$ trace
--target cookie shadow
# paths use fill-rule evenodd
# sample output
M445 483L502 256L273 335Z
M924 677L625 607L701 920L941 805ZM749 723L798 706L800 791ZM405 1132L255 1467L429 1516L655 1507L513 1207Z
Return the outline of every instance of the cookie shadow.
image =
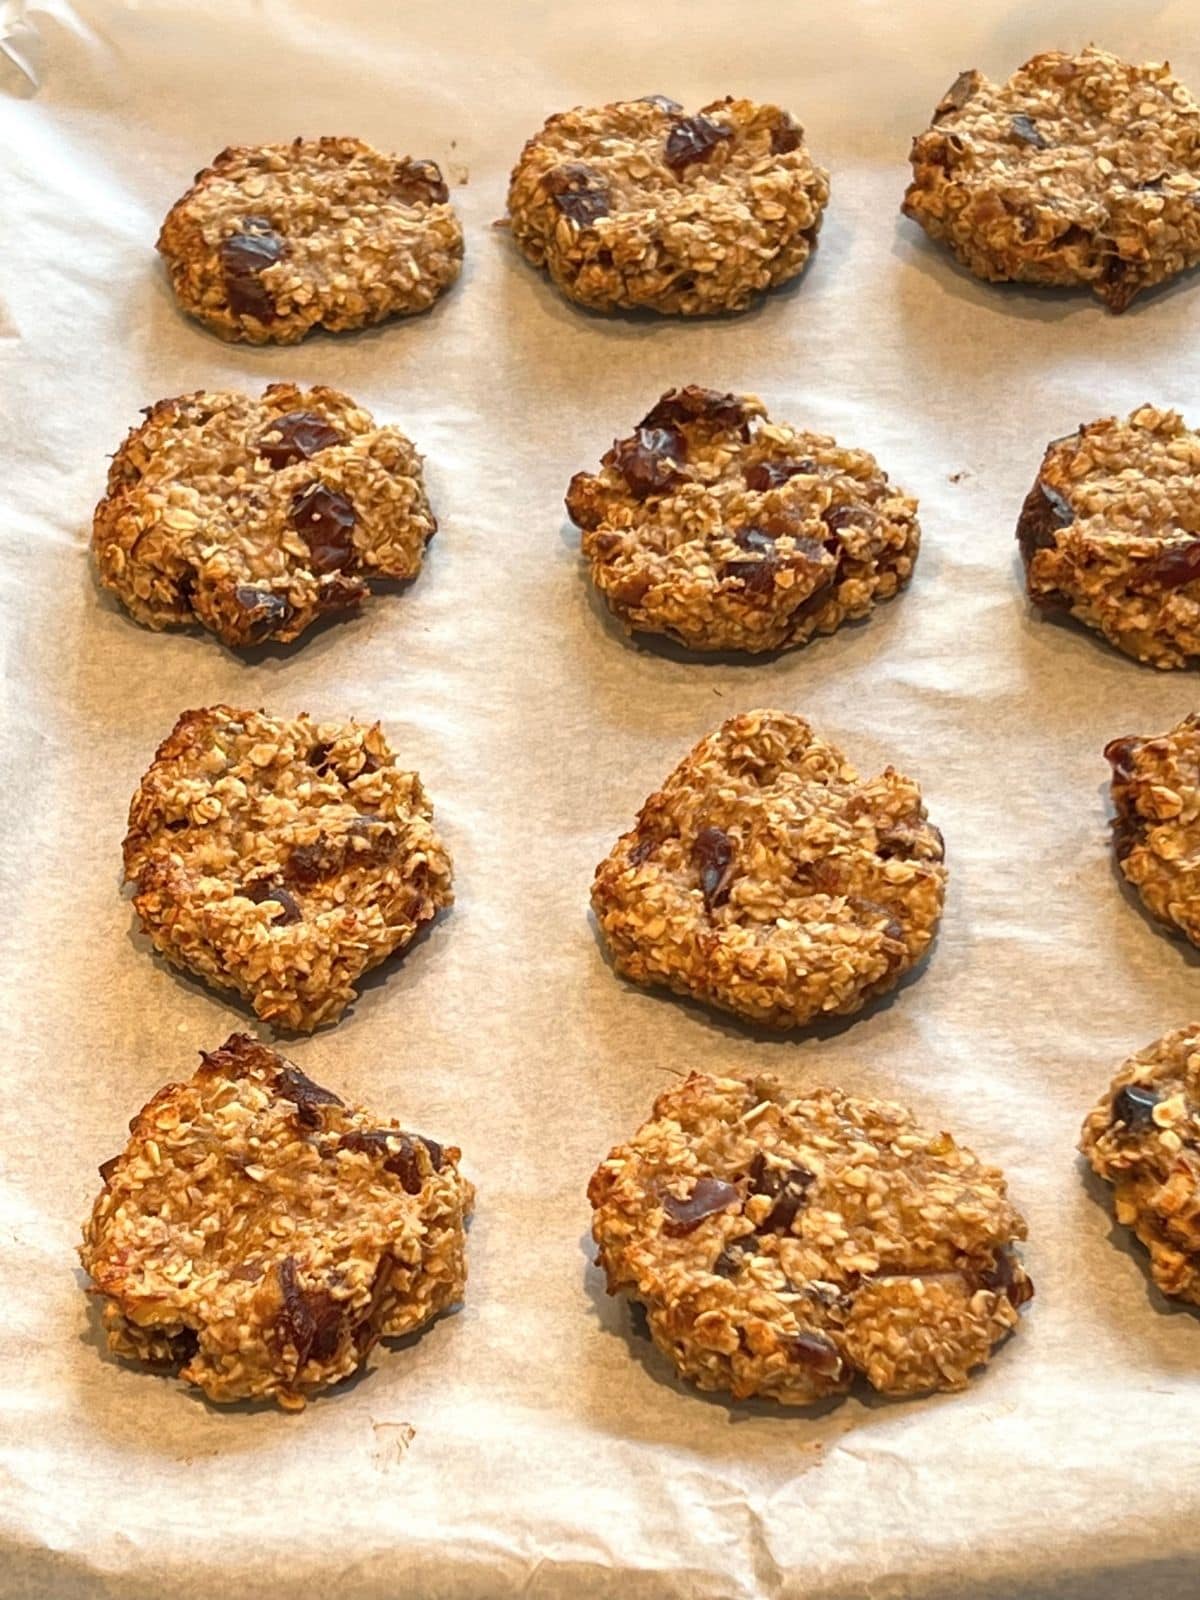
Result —
M290 1044L328 1035L335 1027L351 1025L360 1009L372 1010L377 1002L375 996L406 962L423 947L454 910L454 906L442 907L434 917L424 924L403 948L395 951L356 980L354 997L340 1014L312 1030L294 1029L266 1021L257 1014L248 999L235 990L222 989L189 969L172 964L156 947L141 927L131 905L132 917L127 933L128 942L139 954L149 956L159 971L188 991L224 1007L238 1018L238 1031L244 1031L266 1043ZM124 898L132 902L133 889L119 877Z
M1040 629L1051 630L1051 635L1078 645L1081 651L1086 650L1115 665L1160 678L1168 677L1173 673L1186 681L1195 673L1195 668L1161 668L1148 661L1142 661L1120 650L1101 633L1082 622L1064 608L1045 608L1038 606L1029 599L1025 583L1023 564L1017 555L1013 567L1026 630L1031 636Z
M628 1354L656 1385L673 1393L682 1401L698 1402L724 1415L731 1425L762 1419L779 1426L815 1423L839 1413L845 1416L849 1431L868 1422L870 1413L888 1414L917 1403L926 1408L955 1400L955 1393L930 1390L905 1395L886 1395L876 1390L859 1374L847 1390L801 1406L760 1398L737 1399L725 1392L703 1390L683 1378L651 1339L644 1305L623 1293L609 1294L602 1269L594 1262L595 1245L589 1230L580 1237L580 1249L585 1259L584 1281L589 1313L605 1334L622 1342ZM973 1371L970 1386L977 1391L991 1375L992 1361L1007 1347L1017 1329L1013 1329L994 1345L986 1365Z
M313 660L321 655L343 631L362 625L365 613L378 601L387 603L404 597L424 574L429 563L426 558L419 572L411 578L401 580L371 579L369 592L360 603L323 614L307 627L301 635L287 643L269 639L258 645L233 646L220 639L197 620L158 630L150 628L136 619L117 598L97 581L93 566L92 579L98 610L144 639L148 637L163 641L163 648L170 648L169 640L180 639L202 643L219 652L223 659L247 670L261 670L288 663L301 651L309 652Z
M622 1294L608 1294L603 1273L594 1260L595 1246L589 1230L580 1237L580 1249L585 1259L584 1278L589 1313L606 1335L616 1338L654 1383L686 1401L698 1402L726 1414L731 1424L762 1418L778 1424L818 1420L841 1408L849 1396L842 1394L827 1397L806 1406L785 1405L762 1399L737 1400L727 1393L703 1390L682 1378L651 1338L643 1304Z
M718 328L752 323L754 319L770 312L776 306L786 306L802 289L821 260L820 235L815 241L805 265L797 277L758 293L749 305L737 310L715 310L697 314L664 313L645 308L600 310L572 301L555 283L546 269L534 266L520 250L505 219L491 231L502 236L501 253L509 283L531 283L546 301L544 308L556 323L584 327L603 328L622 336L643 338L661 330L672 330L688 324Z
M218 1425L226 1419L260 1417L299 1418L308 1408L336 1403L341 1398L367 1388L374 1379L386 1377L390 1358L411 1350L462 1311L462 1301L451 1304L421 1327L403 1335L379 1338L362 1363L343 1379L309 1396L304 1411L288 1411L269 1397L214 1402L199 1388L180 1379L178 1367L145 1363L116 1354L109 1347L102 1316L103 1296L93 1290L90 1277L81 1266L72 1272L79 1289L87 1297L87 1320L77 1340L102 1366L143 1379L154 1379L192 1407L197 1407L206 1419ZM160 1454L174 1456L178 1440L173 1436L164 1438L145 1428L141 1413L106 1405L89 1419L89 1425L121 1443L144 1446L148 1439ZM220 1448L198 1453L225 1454L258 1448L258 1440L242 1430L221 1437ZM91 1387L81 1381L81 1411Z
M1185 965L1194 968L1200 967L1200 949L1193 945L1178 928L1157 918L1144 903L1136 888L1125 877L1114 850L1110 847L1108 851L1110 873L1116 882L1125 903L1135 912L1146 927L1173 947ZM1111 798L1108 783L1101 783L1099 792L1104 800Z
M842 621L833 634L816 634L801 643L786 643L762 652L705 650L686 646L665 635L629 629L612 611L591 579L586 562L579 553L579 530L568 521L560 529L561 541L575 552L578 581L584 586L587 606L594 621L605 637L625 650L673 664L706 669L731 667L742 670L772 666L782 660L815 651L838 635L850 635L868 626L876 616L877 607L864 616ZM903 599L902 592L892 599Z
M447 923L457 914L462 915L459 906L455 903L439 909L435 916L423 924L404 948L392 952L380 963L363 974L356 982L356 997L337 1020L337 1025L353 1023L361 1010L373 1010L378 992L389 986L394 990L407 989L416 983L420 961L414 963L413 975L409 977L409 958L415 956L425 959L429 955L424 948L444 934ZM320 1035L325 1035L332 1024L326 1024L316 1031Z
M323 637L361 619L362 605L328 613L314 621L300 636L290 642L266 641L261 644L242 647L231 646L195 620L159 630L148 628L127 612L116 598L105 593L105 608L109 613L118 615L123 623L142 636L150 635L162 639L185 638L202 642L219 651L224 659L246 668L260 667L274 661L282 662L291 659L301 648L318 644Z
M266 640L262 644L234 647L215 639L225 658L248 670L289 662L300 650L317 646L325 649L329 640L355 625L362 625L365 611L377 601L393 601L406 595L424 573L426 564L423 560L421 571L410 578L401 580L370 579L370 592L356 605L328 613L318 618L297 638L289 642ZM314 649L314 657L320 652Z
M1149 1252L1137 1237L1133 1229L1117 1221L1112 1205L1112 1186L1097 1174L1082 1154L1077 1154L1075 1163L1087 1195L1106 1213L1109 1224L1108 1241L1120 1253L1137 1264L1142 1276L1149 1305L1157 1314L1174 1317L1181 1316L1191 1321L1200 1329L1200 1306L1166 1296L1157 1286L1151 1277Z
M268 1044L275 1036L274 1029L255 1013L248 1000L235 990L220 989L189 969L174 965L153 944L140 927L137 915L130 903L131 917L126 936L129 944L140 958L148 957L160 974L171 980L186 993L209 1001L234 1014L230 1025L238 1032L246 1032ZM119 876L123 897L132 903L132 886L124 883L123 877ZM303 1034L293 1034L291 1038L310 1037Z
M873 997L849 1015L821 1018L793 1028L775 1028L725 1011L695 996L680 994L663 986L643 986L619 973L593 911L589 908L588 921L593 940L610 975L625 989L660 1004L678 1007L702 1025L728 1039L795 1049L807 1043L827 1043L839 1037L850 1029L884 1015L904 992L922 976L935 951L940 935L940 925L923 957L889 990Z
M156 297L179 330L189 330L207 343L213 342L243 358L264 362L297 357L297 352L331 343L349 349L365 347L388 338L407 324L435 324L439 318L448 314L464 285L471 276L465 257L458 277L440 293L431 306L413 313L395 313L367 327L336 331L317 323L298 342L282 343L271 340L258 344L245 340L226 339L182 307L176 296L165 264L157 255L150 271Z
M1059 322L1090 310L1105 317L1133 318L1178 295L1195 290L1200 268L1192 268L1158 284L1142 290L1122 313L1114 313L1085 283L1077 286L1046 286L1010 280L991 281L979 278L960 262L950 249L930 237L918 223L898 212L894 223L891 250L893 257L915 268L953 298L982 306L991 306L1024 320Z

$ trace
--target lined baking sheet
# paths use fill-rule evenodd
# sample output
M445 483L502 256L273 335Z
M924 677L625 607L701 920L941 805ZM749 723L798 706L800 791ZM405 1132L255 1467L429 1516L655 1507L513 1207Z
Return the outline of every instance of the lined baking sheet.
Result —
M1073 1153L1081 1117L1125 1054L1196 1013L1196 958L1152 928L1116 881L1106 844L1103 745L1110 736L1163 729L1196 705L1193 677L1137 668L1083 633L1031 618L1022 599L1012 526L1047 439L1149 399L1197 416L1199 280L1157 292L1117 319L1087 298L979 285L898 216L909 139L962 67L1004 76L1036 49L1098 42L1133 59L1163 58L1200 91L1195 6L1182 4L724 3L499 6L52 4L32 9L16 61L0 57L0 335L3 852L4 1095L0 1098L0 1597L393 1596L806 1597L1191 1599L1200 1547L1200 1324L1158 1297ZM118 885L125 810L138 777L182 708L214 702L377 718L427 783L456 862L458 903L406 960L386 967L339 1026L286 1048L316 1080L460 1146L480 1194L465 1307L300 1415L221 1409L107 1358L74 1262L79 1225L133 1111L248 1016L151 956ZM586 1178L674 1072L771 1069L795 1086L826 1079L902 1100L1004 1166L1031 1227L1026 1257L1039 1291L1021 1329L967 1393L899 1404L860 1395L808 1415L700 1396L676 1381L590 1267ZM686 748L733 711L772 704L804 713L866 772L891 761L917 776L948 846L951 881L942 934L921 974L858 1021L781 1041L617 980L586 914L591 869ZM338 385L418 441L441 528L419 581L295 648L236 658L204 636L152 636L99 595L86 558L90 516L111 452L142 406L168 394L285 379ZM912 589L863 625L771 661L702 663L625 638L589 597L561 495L666 387L687 381L759 392L775 415L868 448L920 502L925 541ZM589 315L564 304L493 226L519 146L552 110L653 91L696 105L734 91L791 108L833 178L827 222L807 277L743 317L693 324ZM177 313L151 247L162 216L196 171L227 143L349 132L395 152L434 156L452 177L468 240L462 281L426 318L280 351L227 347Z

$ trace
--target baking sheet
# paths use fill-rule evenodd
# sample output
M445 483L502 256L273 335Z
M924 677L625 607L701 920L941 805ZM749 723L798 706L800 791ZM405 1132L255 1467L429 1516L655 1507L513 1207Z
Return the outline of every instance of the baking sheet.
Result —
M747 1597L1194 1597L1200 1570L1200 1324L1157 1296L1072 1154L1080 1118L1126 1053L1196 1013L1197 958L1154 930L1117 885L1106 846L1103 742L1167 726L1197 704L1192 676L1139 669L1084 634L1030 618L1020 592L1012 526L1046 439L1147 398L1197 414L1199 281L1163 290L1115 320L1087 298L978 285L897 215L909 139L961 67L1003 76L1038 48L1099 42L1135 60L1165 56L1200 90L1195 5L1088 3L663 3L174 5L39 5L0 62L0 398L3 432L0 604L4 653L0 1182L0 1597L59 1597L496 1596ZM79 1226L130 1114L248 1016L150 956L118 884L128 795L180 709L219 701L380 719L429 785L457 864L458 905L403 962L387 968L338 1027L285 1047L318 1080L461 1146L480 1194L465 1307L301 1415L215 1407L106 1357L73 1261ZM668 1075L688 1069L773 1069L795 1086L827 1079L903 1100L1004 1166L1031 1227L1027 1258L1039 1290L1021 1331L966 1394L898 1404L860 1395L811 1416L699 1396L676 1381L590 1267L585 1182L598 1159L641 1120ZM953 869L942 934L923 973L862 1019L801 1040L777 1041L616 979L586 917L592 867L686 748L730 713L768 703L804 712L866 771L891 760L920 778ZM152 636L99 594L88 570L87 533L110 453L141 407L166 394L287 379L340 385L418 441L442 527L419 582L295 648L240 661L204 637ZM869 622L772 661L703 664L628 642L591 602L560 502L566 484L673 383L752 389L780 416L868 447L920 500L925 542L912 590ZM695 105L730 90L784 103L803 121L834 188L819 251L804 283L740 317L695 325L583 314L562 302L493 226L520 143L554 109L658 90ZM162 216L195 171L227 144L300 133L353 132L388 150L436 157L452 177L468 240L463 281L430 316L355 337L319 337L288 351L227 347L177 313L151 247Z

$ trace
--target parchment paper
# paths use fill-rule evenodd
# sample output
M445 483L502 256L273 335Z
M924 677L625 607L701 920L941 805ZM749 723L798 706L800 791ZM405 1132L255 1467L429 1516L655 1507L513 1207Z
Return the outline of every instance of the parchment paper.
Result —
M1196 5L1077 0L1048 4L606 0L603 5L97 4L39 6L0 69L0 372L4 405L0 585L4 651L0 1204L0 1596L447 1597L1055 1597L1191 1600L1200 1585L1200 1325L1159 1298L1073 1154L1080 1119L1125 1054L1197 1013L1197 958L1152 928L1115 879L1106 839L1104 740L1166 727L1197 704L1193 677L1138 668L1081 632L1031 619L1021 594L1012 526L1047 439L1148 398L1200 417L1200 280L1174 286L1113 319L1088 298L978 285L898 215L909 140L960 68L1004 76L1036 49L1098 41L1134 60L1165 57L1200 90ZM457 862L457 907L332 1030L284 1046L316 1079L461 1147L480 1193L465 1308L300 1415L215 1407L107 1357L74 1263L79 1226L131 1114L249 1015L150 955L118 884L129 794L180 710L216 701L380 719L428 784ZM772 1068L796 1086L825 1078L904 1101L1005 1167L1031 1226L1027 1257L1039 1291L1020 1332L965 1394L896 1405L857 1395L814 1416L698 1396L677 1382L591 1268L585 1184L594 1164L641 1120L670 1073ZM804 712L868 771L892 760L921 779L953 870L942 935L926 968L889 1002L825 1036L780 1042L618 981L586 915L591 869L686 748L729 713L769 703ZM422 448L441 529L419 581L297 647L238 660L203 636L153 636L99 595L88 564L89 520L111 453L141 407L166 394L287 379L343 386ZM566 484L671 385L689 381L760 392L776 415L868 447L920 500L925 542L912 589L866 624L772 661L703 664L628 642L591 602L561 503ZM563 303L493 227L519 146L552 110L658 90L695 105L731 90L784 103L802 120L834 186L822 243L806 280L746 316L699 324L590 316ZM177 313L151 246L165 209L223 145L300 133L353 132L388 150L437 157L451 176L468 235L463 281L431 315L358 337L319 337L289 351L227 347Z

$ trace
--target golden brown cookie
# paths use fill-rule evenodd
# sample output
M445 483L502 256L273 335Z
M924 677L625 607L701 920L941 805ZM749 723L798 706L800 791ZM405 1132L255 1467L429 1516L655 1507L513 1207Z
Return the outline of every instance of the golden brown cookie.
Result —
M292 143L228 147L197 178L165 218L158 242L180 305L222 338L256 343L294 344L316 327L341 332L428 309L459 274L463 250L462 231L437 164L429 160L395 159L354 138L296 139Z
M1135 659L1162 668L1188 666L1200 658L1200 439L1175 412L1142 405L1126 419L1104 418L1050 444L1021 512L1017 530L1031 600L1045 611L1065 611Z
M730 97L711 103L693 116L664 95L556 114L528 141L512 174L508 199L512 236L529 261L545 270L565 296L595 310L646 309L666 314L694 315L741 310L764 291L800 275L812 253L829 191L827 174L813 164L796 121L778 107Z
M817 633L831 633L846 620L862 617L909 582L920 543L915 501L892 485L869 453L840 446L832 438L771 422L760 399L690 386L665 393L631 435L615 442L596 474L576 473L566 497L567 510L580 529L592 579L612 611L632 630L665 635L692 649L761 652L801 644Z
M198 622L230 647L295 639L323 614L355 606L369 595L372 580L408 580L417 574L436 523L424 490L420 456L399 428L376 426L372 416L339 391L275 383L258 399L233 391L201 392L156 403L115 453L106 493L94 512L93 546L101 581L137 619L155 629Z
M346 1104L271 1049L237 1033L203 1059L192 1079L163 1087L130 1123L131 1138L121 1154L101 1166L104 1187L85 1226L81 1259L100 1297L109 1347L120 1356L175 1371L215 1402L271 1397L288 1410L357 1370L379 1339L415 1332L461 1298L466 1280L464 1225L473 1205L473 1186L458 1173L459 1151Z
M894 986L928 950L940 919L946 880L942 835L928 822L917 783L892 769L863 780L839 750L820 739L801 717L762 709L734 717L696 746L643 806L634 829L622 836L596 871L591 906L618 972L638 983L663 986L771 1027L794 1029L823 1016L849 1014Z
M452 902L450 858L432 824L432 809L417 773L401 769L378 724L316 722L305 714L288 720L220 705L184 713L158 750L131 803L123 861L142 928L167 959L218 986L243 993L261 1018L288 1029L308 1031L338 1018L355 996L355 984L364 973L409 944L424 924Z
M789 1098L772 1078L715 1078L695 1073L657 1099L650 1119L599 1166L589 1186L595 1240L610 1293L625 1292L645 1306L651 1338L680 1374L701 1388L804 1405L848 1389L857 1376L889 1395L961 1389L1004 1337L1019 1326L1018 1310L1034 1289L1012 1246L1026 1236L1025 1222L1008 1201L1005 1178L946 1133L924 1129L901 1107L818 1087Z
M1180 932L1194 944L1200 944L1200 717L1191 714L1167 733L1149 737L1128 736L1110 741L1104 752L1112 768L1111 790L1116 813L1113 823L1113 847L1123 875L1137 891L1151 915Z
M1200 1305L1200 1024L1175 1029L1125 1062L1083 1125L1080 1147L1095 1172L1113 1186L1117 1221L1133 1230L1149 1252L1152 1279L1164 1294Z
M1086 285L1114 311L1123 311L1138 293L1197 264L1200 252L1200 107L1164 64L1131 65L1103 50L1088 48L1075 55L1053 50L1035 56L1004 83L993 83L977 70L962 73L936 107L931 128L914 139L910 157L914 175L901 208L980 278L1056 286Z

